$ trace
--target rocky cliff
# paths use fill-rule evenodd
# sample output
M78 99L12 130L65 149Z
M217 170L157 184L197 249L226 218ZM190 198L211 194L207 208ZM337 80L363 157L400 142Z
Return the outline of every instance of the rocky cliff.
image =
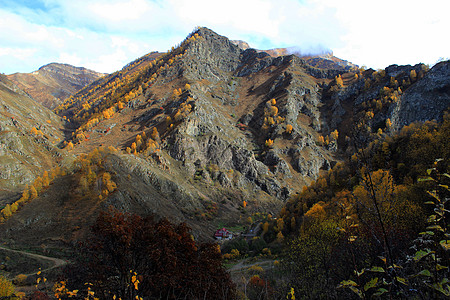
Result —
M450 108L450 61L441 62L436 65L420 80L405 91L399 100L390 110L390 116L396 130L400 129L404 126L416 121L436 120L438 121L442 120L443 112Z

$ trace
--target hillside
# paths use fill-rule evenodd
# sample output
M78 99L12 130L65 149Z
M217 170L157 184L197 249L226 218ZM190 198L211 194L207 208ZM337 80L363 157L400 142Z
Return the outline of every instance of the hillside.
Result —
M72 66L67 64L52 63L41 67L38 70L31 73L16 73L6 76L14 83L36 101L49 109L53 109L59 105L67 98L85 86L91 83L105 75L85 68Z
M57 166L60 161L64 159L61 152L57 145L65 139L62 119L46 108L38 104L21 90L5 76L1 74L0 79L0 166L0 199L1 203L14 201L18 193L22 191L26 184L30 183L44 171Z
M447 91L448 61L436 66L428 71L423 65L386 68L377 72L370 70L352 70L333 64L316 65L294 55L274 56L250 48L243 50L224 37L206 28L199 28L167 53L152 52L126 65L122 70L105 76L75 93L53 111L66 120L67 140L61 146L61 159L78 156L74 164L65 164L70 172L59 177L34 200L24 206L3 224L2 238L12 243L23 243L33 247L36 235L50 244L66 246L84 237L99 211L111 205L124 211L168 217L177 222L186 221L192 228L195 236L208 240L218 226L249 226L260 212L276 214L289 199L345 158L345 151L352 152L352 129L368 114L369 131L392 132L403 123L433 118L441 119L449 103ZM418 115L403 116L403 108L426 104L416 97L424 91L421 82L440 97L425 100L436 104L423 118ZM45 166L35 165L43 170Z

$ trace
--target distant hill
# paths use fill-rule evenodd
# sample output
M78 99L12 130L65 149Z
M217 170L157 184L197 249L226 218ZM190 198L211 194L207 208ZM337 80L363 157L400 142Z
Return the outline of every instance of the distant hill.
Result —
M72 66L67 64L52 63L41 67L40 69L31 73L16 73L6 76L13 82L35 100L47 108L52 109L59 105L67 98L85 86L105 75L85 68Z

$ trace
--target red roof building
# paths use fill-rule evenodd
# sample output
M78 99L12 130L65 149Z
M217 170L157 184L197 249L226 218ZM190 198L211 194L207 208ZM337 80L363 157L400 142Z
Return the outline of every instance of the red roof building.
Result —
M216 239L222 240L223 239L231 239L232 237L232 233L225 228L221 228L216 231L214 235Z

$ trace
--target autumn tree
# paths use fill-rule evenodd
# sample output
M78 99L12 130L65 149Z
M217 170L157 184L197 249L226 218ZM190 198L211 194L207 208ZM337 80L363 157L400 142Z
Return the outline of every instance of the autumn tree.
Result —
M165 219L157 221L151 216L142 217L111 210L100 214L92 229L92 235L82 249L82 259L68 275L78 276L79 284L83 285L86 281L93 283L93 289L98 296L105 299L112 299L115 294L117 298L128 299L134 299L134 295L128 287L133 275L130 270L139 276L139 295L147 299L235 299L235 290L229 274L223 269L220 250L216 245L209 243L198 243L192 237L189 226L182 224L176 225ZM72 278L73 282L77 282L76 278Z
M335 77L336 85L340 88L342 88L344 85L343 80L341 76L342 75L339 75Z
M289 123L286 127L285 131L287 134L291 134L293 130L293 126L290 124Z
M273 146L274 142L272 139L269 139L265 141L265 146L269 148Z

